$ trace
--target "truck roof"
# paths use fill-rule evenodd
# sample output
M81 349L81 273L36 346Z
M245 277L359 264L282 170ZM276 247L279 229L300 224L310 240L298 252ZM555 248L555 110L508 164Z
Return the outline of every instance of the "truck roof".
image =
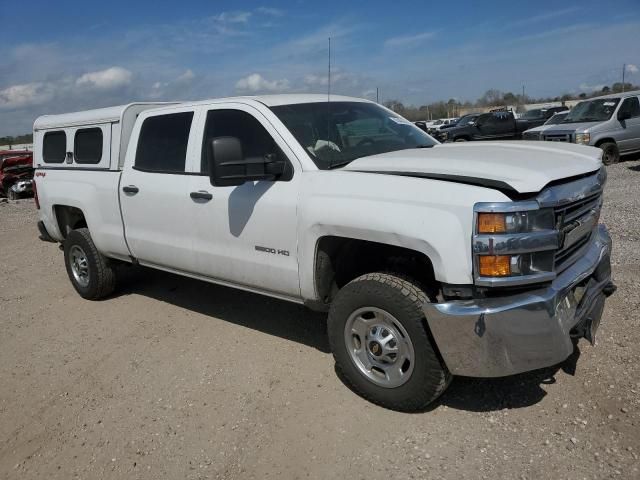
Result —
M273 95L244 96L219 98L195 101L177 102L137 102L116 106L69 113L50 115L44 115L37 118L34 123L34 130L40 130L68 126L115 122L121 121L126 111L132 107L146 107L145 110L179 104L190 105L206 104L218 101L241 100L252 100L260 102L270 107L290 104L327 102L327 94L277 94ZM331 101L348 101L369 102L364 99L338 95L330 95Z
M69 126L102 123L119 122L130 108L135 107L152 108L165 106L177 102L137 102L124 105L61 114L49 115L44 115L37 118L34 123L34 131L39 130Z

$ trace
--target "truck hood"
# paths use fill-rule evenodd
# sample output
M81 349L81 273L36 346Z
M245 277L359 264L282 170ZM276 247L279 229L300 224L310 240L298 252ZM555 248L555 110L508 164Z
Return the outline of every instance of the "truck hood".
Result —
M345 166L342 170L422 177L484 186L514 193L538 193L550 182L597 171L601 166L601 150L592 147L570 144L519 141L515 142L477 142L445 144L437 145L431 148L403 150L360 158Z
M555 132L567 132L582 131L589 128L593 127L604 122L581 122L579 123L563 123L555 125L551 129L547 130L548 133Z

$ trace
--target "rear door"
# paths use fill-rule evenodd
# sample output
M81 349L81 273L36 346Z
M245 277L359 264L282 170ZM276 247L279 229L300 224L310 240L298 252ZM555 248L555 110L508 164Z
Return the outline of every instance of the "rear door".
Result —
M478 139L489 140L497 139L512 138L515 134L515 124L513 116L507 112L496 112L488 114L484 114L479 117L480 122Z
M193 220L192 215L193 202L190 197L192 177L187 168L187 159L197 151L194 142L195 131L192 127L197 121L195 108L176 108L168 111L141 114L139 122L132 134L132 138L138 138L137 146L128 151L120 184L121 206L125 228L125 236L131 254L144 264L189 272L194 272L194 259L192 249Z

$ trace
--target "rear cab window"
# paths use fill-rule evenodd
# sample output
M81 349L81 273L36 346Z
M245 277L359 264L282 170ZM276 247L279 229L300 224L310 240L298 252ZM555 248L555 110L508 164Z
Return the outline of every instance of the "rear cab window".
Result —
M144 120L139 135L134 164L134 169L146 172L159 173L185 173L188 143L194 114L194 111L164 114L151 116Z

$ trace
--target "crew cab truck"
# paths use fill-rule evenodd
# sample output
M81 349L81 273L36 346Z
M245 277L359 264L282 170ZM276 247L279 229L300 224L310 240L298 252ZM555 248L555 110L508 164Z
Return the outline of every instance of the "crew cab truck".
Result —
M443 141L458 142L485 140L511 140L520 138L522 132L530 127L529 122L519 122L514 116L512 112L504 111L497 111L478 115L475 119L466 122L458 126L452 127L440 132L439 138Z
M568 144L521 143L441 144L403 118L376 103L349 97L314 95L275 95L162 105L137 104L72 114L39 117L34 126L37 198L41 239L62 243L65 264L72 285L86 300L108 297L116 287L116 269L123 263L138 264L307 305L328 314L328 336L335 360L344 380L364 397L383 406L402 411L421 410L445 391L453 375L503 376L557 364L572 353L577 338L593 340L607 296L615 290L610 277L611 240L604 225L598 223L606 175L598 149Z

